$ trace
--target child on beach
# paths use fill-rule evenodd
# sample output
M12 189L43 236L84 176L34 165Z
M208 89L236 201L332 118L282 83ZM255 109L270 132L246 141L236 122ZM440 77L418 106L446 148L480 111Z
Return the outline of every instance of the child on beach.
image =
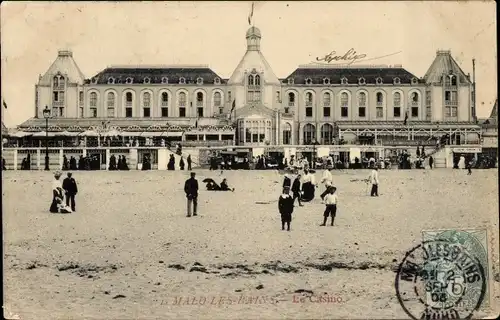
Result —
M281 216L282 230L285 230L285 223L287 226L287 231L290 231L290 227L292 216L294 205L294 198L289 194L290 188L289 186L285 186L283 189L283 193L279 198L278 205Z
M324 202L326 206L324 213L324 219L323 224L320 225L322 226L326 226L326 223L329 216L331 216L331 226L334 226L334 220L336 215L338 198L336 194L335 195L336 190L337 189L333 186L329 188L329 193L325 195L324 200Z

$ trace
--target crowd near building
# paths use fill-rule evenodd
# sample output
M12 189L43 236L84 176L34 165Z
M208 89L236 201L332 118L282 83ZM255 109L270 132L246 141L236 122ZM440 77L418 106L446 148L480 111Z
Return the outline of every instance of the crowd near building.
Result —
M224 78L207 66L182 65L164 66L110 66L88 79L81 71L71 50L59 51L56 59L35 85L34 114L14 131L4 133L3 154L7 169L20 169L23 159L29 156L31 169L43 169L47 152L49 169L61 168L64 158L97 157L103 170L109 168L110 157L124 157L131 169L140 168L146 157L153 169L166 169L174 154L176 161L191 154L194 167L206 165L214 154L231 155L232 161L279 154L283 160L306 158L312 163L313 159L331 156L343 163L365 158L391 158L405 151L413 155L418 148L432 149L436 167L452 167L455 159L465 153L476 159L483 153L484 135L492 146L491 139L497 139L496 104L489 120L479 121L476 116L474 78L464 72L448 51L438 50L424 77L418 77L399 65L384 66L309 64L300 66L284 78L277 77L261 52L261 31L252 25L246 33L246 52L229 79ZM496 159L496 149L488 153ZM182 147L180 154L172 147Z

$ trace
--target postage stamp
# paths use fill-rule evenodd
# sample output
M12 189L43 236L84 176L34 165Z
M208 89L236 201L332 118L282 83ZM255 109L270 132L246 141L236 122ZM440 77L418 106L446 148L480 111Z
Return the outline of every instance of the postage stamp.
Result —
M433 240L425 241L408 251L398 268L395 283L395 287L398 300L405 312L413 319L470 319L477 310L481 307L486 295L487 281L485 274L486 267L469 247L457 241L439 237Z

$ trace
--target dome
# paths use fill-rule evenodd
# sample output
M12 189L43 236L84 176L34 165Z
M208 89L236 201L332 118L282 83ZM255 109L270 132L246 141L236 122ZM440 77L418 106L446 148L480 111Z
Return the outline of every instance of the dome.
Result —
M253 26L249 28L246 34L246 36L247 38L252 36L253 35L254 35L260 38L261 36L261 31L256 27Z

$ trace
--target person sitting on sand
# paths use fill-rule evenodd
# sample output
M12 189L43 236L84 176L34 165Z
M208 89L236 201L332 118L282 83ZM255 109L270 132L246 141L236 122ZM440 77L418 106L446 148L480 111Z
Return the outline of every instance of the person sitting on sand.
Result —
M235 189L233 188L229 188L228 183L227 185L227 180L225 177L221 183L220 188L221 191L233 191L233 193Z

